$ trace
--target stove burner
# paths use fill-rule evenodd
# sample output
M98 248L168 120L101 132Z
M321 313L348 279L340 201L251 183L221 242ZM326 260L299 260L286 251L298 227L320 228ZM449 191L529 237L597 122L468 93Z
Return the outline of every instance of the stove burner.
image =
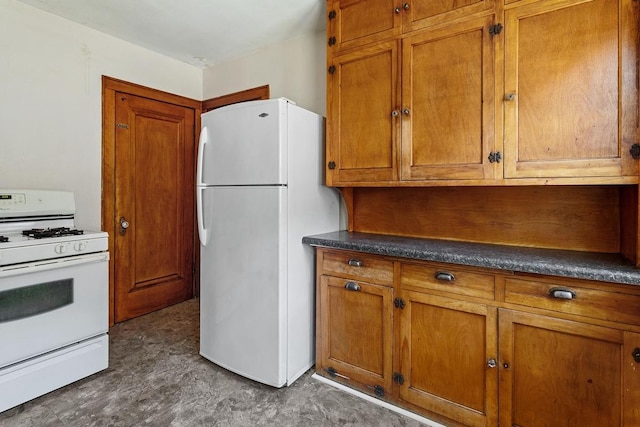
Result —
M5 236L0 236L0 242L8 242L9 240L9 238Z
M26 230L22 231L23 235L31 237L38 239L42 238L57 237L69 235L83 235L83 230L70 229L66 227L60 227L58 228L36 229Z

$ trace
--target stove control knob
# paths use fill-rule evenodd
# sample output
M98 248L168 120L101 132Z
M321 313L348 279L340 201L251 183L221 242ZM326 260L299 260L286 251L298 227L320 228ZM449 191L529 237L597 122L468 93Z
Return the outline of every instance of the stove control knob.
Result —
M80 252L86 250L87 244L87 243L83 241L79 241L74 244L74 250L78 252Z
M63 242L55 247L55 252L58 254L62 254L66 253L67 247Z

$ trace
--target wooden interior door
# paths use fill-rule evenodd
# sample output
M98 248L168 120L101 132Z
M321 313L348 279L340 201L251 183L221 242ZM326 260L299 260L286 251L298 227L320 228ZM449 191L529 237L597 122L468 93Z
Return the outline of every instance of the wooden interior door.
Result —
M188 299L193 296L194 231L194 185L193 172L195 145L195 111L191 108L121 92L115 92L115 219L114 247L115 321L120 322Z

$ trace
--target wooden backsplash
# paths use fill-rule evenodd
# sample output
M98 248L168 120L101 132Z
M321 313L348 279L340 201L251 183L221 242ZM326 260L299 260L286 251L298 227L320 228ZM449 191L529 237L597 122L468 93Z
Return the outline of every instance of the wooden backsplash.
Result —
M637 186L516 186L510 187L431 187L409 188L351 188L343 190L349 213L349 229L353 231L523 246L623 254L635 262L637 237Z

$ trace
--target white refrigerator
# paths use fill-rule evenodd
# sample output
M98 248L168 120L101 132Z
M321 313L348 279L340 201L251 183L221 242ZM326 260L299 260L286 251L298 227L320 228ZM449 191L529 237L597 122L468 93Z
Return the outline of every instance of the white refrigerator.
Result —
M270 100L239 103L204 113L198 151L197 178L197 211L200 242L201 279L200 354L221 367L253 380L276 387L290 385L315 363L315 270L313 249L301 242L302 236L339 230L339 194L324 185L324 123L322 117L281 98Z

